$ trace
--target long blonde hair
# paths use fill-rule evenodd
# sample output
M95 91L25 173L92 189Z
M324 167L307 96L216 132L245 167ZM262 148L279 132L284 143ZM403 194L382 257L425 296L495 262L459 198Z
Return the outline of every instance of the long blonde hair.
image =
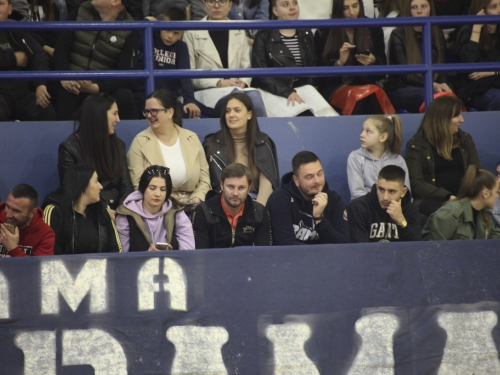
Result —
M395 154L401 154L402 141L403 137L402 128L402 122L399 116L395 115L386 116L380 115L376 115L368 117L370 119L381 134L386 133L388 137L384 143L386 149Z

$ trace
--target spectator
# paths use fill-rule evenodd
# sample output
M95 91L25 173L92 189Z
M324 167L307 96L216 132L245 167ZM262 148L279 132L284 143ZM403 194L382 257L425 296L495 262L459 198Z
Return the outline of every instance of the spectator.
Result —
M216 248L225 248L243 246L268 246L272 245L271 229L269 215L265 207L252 199L248 194L252 183L252 174L249 168L239 163L233 163L225 167L221 175L220 194L213 194L203 203L197 207L193 217L193 225L197 249Z
M471 4L471 0L435 0L435 8L437 16L458 16L467 15ZM456 36L462 25L449 25L445 26L439 26L443 29L447 29L445 36L447 42L451 43L455 41Z
M115 30L113 31L79 31L62 33L60 37L54 53L54 61L55 69L61 71L108 70L131 70L136 69L136 58L138 46L138 32L123 30ZM134 119L138 118L132 91L128 88L132 85L126 80L90 81L64 80L52 90L56 93L56 110L59 120L70 120L88 94L106 93L114 97L117 101L123 119ZM68 21L90 21L94 22L105 21L133 21L132 16L126 11L122 0L110 1L85 1L69 14Z
M480 163L476 148L471 136L459 128L464 121L461 112L463 105L459 98L448 96L442 96L432 101L423 118L417 132L407 144L405 158L410 175L411 191L421 213L428 216L439 208L444 202L456 200L461 181L468 166L473 165L480 167Z
M194 249L195 245L192 225L181 206L170 198L172 190L172 181L169 174L169 168L154 165L145 169L141 177L138 190L129 195L122 206L118 208L117 213L116 224L124 252L133 251L153 251L170 249L189 250ZM165 248L157 248L158 243L167 244Z
M38 80L34 82L35 92L30 88L29 80L20 81L2 80L0 84L0 121L11 121L15 120L28 121L54 121L56 117L55 111L50 101L51 97L48 92L45 82ZM0 30L0 71L17 71L21 70L44 71L50 71L49 58L37 41L29 32L19 30L7 31ZM0 0L0 22L12 22L9 18L13 9L10 0Z
M234 2L228 16L229 19L234 20L269 21L269 0L239 0L239 2ZM255 35L259 32L259 28L254 30L247 30L246 33L248 42L251 47L254 41Z
M371 191L378 178L380 170L387 165L395 165L401 167L405 173L405 179L402 186L409 187L410 183L408 176L408 170L405 162L401 154L401 148L403 135L401 119L397 115L387 116L372 116L364 122L362 132L360 136L361 148L350 153L347 164L347 174L349 187L351 195L351 200L363 196Z
M383 30L379 27L371 28L338 28L318 30L315 37L319 65L328 66L359 66L386 65L387 61L384 48ZM370 114L385 113L374 92L379 90L384 91L378 86L373 86L386 77L371 75L367 76L358 75L354 76L344 76L322 77L319 83L319 90L325 99L344 114ZM333 0L332 19L350 19L365 18L363 2L359 0ZM373 92L365 98L357 102L353 110L347 110L346 106L341 107L342 103L346 103L348 108L352 108L348 102L357 100L353 98L360 95L360 90ZM388 113L394 113L392 105ZM344 100L347 95L348 101Z
M372 187L370 192L363 196L357 198L351 202L347 209L348 213L350 236L351 242L355 243L368 242L382 242L415 241L421 240L421 227L418 209L411 201L411 195L405 185L406 173L401 167L394 165L388 165L380 170L377 181Z
M190 60L190 68L207 70L218 69L245 69L251 67L249 47L244 30L187 30L183 37L189 48ZM220 117L223 98L229 93L250 87L251 78L231 78L227 79L215 78L194 78L193 85L196 91L195 98L208 108L216 108L209 112L203 113L206 117ZM219 22L227 20L227 16L232 5L232 0L203 0L204 6L208 15L201 20ZM246 90L247 94L251 97L255 107L257 117L267 117L260 93L255 90Z
M414 26L412 27L398 27L392 33L389 42L389 65L404 65L408 64L413 65L422 64L422 26ZM396 109L401 109L413 113L418 113L420 107L424 100L423 75L412 73L412 74L396 76L390 75L386 86L387 93L392 103ZM434 5L433 0L412 0L406 2L405 15L416 17L422 17L435 16ZM432 26L432 60L433 64L444 63L446 47L442 30L437 26ZM451 92L452 90L446 82L446 75L440 74L434 74L433 90L435 93L446 92Z
M136 135L128 151L128 161L130 174L134 188L138 188L140 178L146 168L152 165L165 166L169 168L173 186L172 197L185 206L188 211L193 209L205 199L205 195L210 188L210 180L208 166L203 148L196 134L179 126L182 120L178 115L178 108L172 95L164 90L157 90L148 96L143 114L148 121L150 127Z
M490 211L494 206L498 198L499 183L497 178L490 172L482 169L478 169L476 165L470 165L466 172L456 200L443 206L430 216L423 230L423 236L424 240L452 240L485 239L500 238L500 230L495 225Z
M405 0L384 0L381 8L378 17L392 18L401 17L403 13L405 6ZM383 26L384 40L386 57L389 58L389 39L392 32L396 27L390 26Z
M347 222L346 207L340 195L328 188L321 162L316 155L308 151L302 151L295 155L292 161L293 171L284 175L281 181L281 187L272 193L267 203L267 208L271 217L273 233L273 240L276 245L294 245L340 243L350 242Z
M189 52L187 45L182 39L184 31L180 30L153 30L154 56L154 69L190 69ZM170 92L178 102L185 116L191 118L200 118L201 111L195 98L191 79L187 78L155 78L155 89L164 89ZM185 13L181 10L176 8L170 8L164 14L161 19L164 21L186 21ZM144 105L144 85L140 84L141 99L139 103L143 109ZM177 100L180 96L182 100Z
M92 165L96 171L103 189L100 194L101 200L111 208L113 216L116 209L134 189L129 175L126 157L126 144L116 135L115 128L120 121L116 100L105 94L98 95L92 94L85 99L78 113L78 119L75 123L79 128L63 142L59 146L58 168L61 187L67 170L76 165L84 163Z
M83 164L78 164L68 170L64 178L62 191L57 200L49 200L49 204L44 208L44 219L54 230L56 234L56 240L54 254L74 254L118 252L122 251L115 225L105 206L100 200L100 194L102 187L98 180L98 176L95 170L91 165Z
M458 37L460 48L459 53L460 61L464 63L493 62L500 62L500 27L496 24L477 24L473 25L467 25L463 27ZM457 84L461 87L457 92L458 96L463 100L465 104L471 106L480 111L496 111L500 110L500 78L499 71L491 71L487 72L476 72L460 75L462 81ZM497 0L473 0L470 11L470 15L476 15L480 16L485 15L496 16L500 16L500 2Z
M14 187L9 194L6 201L0 205L0 257L10 256L13 257L50 255L54 255L54 246L55 236L53 231L43 220L43 212L38 206L38 195L35 189L29 185L25 184L21 184Z
M304 112L308 114L312 112L315 116L334 116L338 115L312 85L314 84L312 77L266 77L254 79L254 86L264 90L262 94L266 105L266 109L270 117L280 117L295 116ZM262 30L257 34L252 51L252 67L257 68L316 66L316 59L313 35L311 30L295 29L274 29L272 30ZM272 10L275 17L279 20L297 20L299 16L299 6L297 0L272 0Z
M494 207L492 211L492 215L495 222L496 226L500 228L500 199L497 199L497 200ZM500 181L500 161L498 162L497 162L495 174L496 178Z
M143 0L142 2L143 6L142 10L145 17L152 17L155 19L161 19L161 17L168 9L173 8L183 9L183 10L187 11L189 6L190 14L189 20L199 20L205 17L206 13L203 4L202 0Z
M209 134L204 141L204 147L209 166L212 189L220 192L220 180L223 169L230 163L238 162L248 167L252 174L252 183L249 194L261 204L265 204L273 190L279 186L279 174L278 170L276 148L272 139L260 131L258 123L254 113L253 104L250 98L242 92L227 96L221 120L221 130L216 133Z

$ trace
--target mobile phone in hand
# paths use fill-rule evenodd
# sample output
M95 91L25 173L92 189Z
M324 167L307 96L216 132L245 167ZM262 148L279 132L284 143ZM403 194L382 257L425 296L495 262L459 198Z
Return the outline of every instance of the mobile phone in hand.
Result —
M1 224L5 227L13 234L15 234L15 226L11 224L5 223L3 224Z
M170 246L167 242L162 242L164 243L156 243L155 245L156 249L161 250L170 250L171 247Z

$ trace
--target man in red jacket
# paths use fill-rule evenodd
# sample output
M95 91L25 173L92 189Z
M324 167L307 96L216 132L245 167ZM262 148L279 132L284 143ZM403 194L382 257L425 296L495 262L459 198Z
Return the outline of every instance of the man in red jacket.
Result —
M55 239L55 235L52 229L43 220L43 212L38 206L38 195L35 189L29 185L25 184L21 184L14 187L9 194L5 203L0 204L0 257L7 257L5 256L17 257L33 255L37 256L42 255L53 255Z

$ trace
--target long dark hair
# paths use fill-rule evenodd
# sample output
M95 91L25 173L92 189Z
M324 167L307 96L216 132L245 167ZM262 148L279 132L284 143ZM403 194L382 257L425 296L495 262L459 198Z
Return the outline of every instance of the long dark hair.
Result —
M252 111L252 116L250 120L248 120L246 135L246 144L248 155L248 163L247 165L251 171L256 164L255 142L257 135L261 134L255 113L253 103L250 97L244 93L235 93L227 96L225 101L220 120L221 128L220 132L222 136L221 144L226 153L229 163L235 162L236 156L234 140L226 121L226 110L228 102L232 99L235 99L239 101L245 106L248 111ZM209 147L209 153L211 153L215 145L215 139L218 137L214 137L214 140Z
M151 165L145 169L141 177L139 182L138 189L144 197L145 192L151 181L155 177L164 179L166 186L166 193L165 202L170 198L172 191L172 182L171 177L169 173L169 168L167 167L156 165Z
M488 27L482 27L480 34L479 44L480 52L487 56L491 53L493 48L494 48L492 39L488 31ZM492 0L472 0L469 10L468 15L476 15L479 11L483 9L486 11L486 7L490 4ZM473 25L464 25L461 29L459 34L457 38L457 43L459 43L461 35L467 29L470 33ZM500 40L500 25L498 25L494 34L495 34L498 40Z
M455 96L448 95L444 95L433 100L426 110L418 131L423 131L424 136L428 143L435 147L439 156L450 162L452 159L451 154L454 147L458 146L459 140L458 136L454 136L451 132L450 125L451 119L459 115L462 109L463 105L461 100Z
M404 27L406 54L407 65L418 65L422 64L422 43L419 39L417 33L413 27ZM442 31L436 24L432 28L432 43L438 51L438 63L443 63L445 51L441 51ZM406 0L403 16L407 17L411 17L411 4L412 0ZM430 6L431 12L430 16L435 17L436 15L435 8L433 0L426 0ZM408 80L415 80L416 77L421 77L421 74L408 74ZM437 79L437 72L434 76L434 80Z
M147 96L146 100L153 98L159 101L162 106L166 109L172 108L174 112L173 117L173 122L178 126L182 127L182 115L179 110L177 106L176 100L172 94L168 91L163 89L158 89L153 92Z
M82 151L83 163L93 165L101 180L111 180L119 176L122 172L124 167L122 162L123 158L123 151L119 144L119 140L116 134L109 134L108 118L107 112L116 101L111 97L105 94L91 94L83 102L77 114L77 119L75 122L76 133L78 136Z
M329 30L322 56L323 63L326 65L330 65L339 58L339 51L344 42L349 41L345 28L334 28ZM356 28L354 31L354 40L353 42L358 50L373 50L371 35L368 28ZM341 19L345 18L343 9L344 7L344 0L333 0L332 19ZM363 0L358 0L359 8L359 13L357 18L365 18ZM352 65L354 61L354 53L351 53L345 65Z
M65 174L62 186L62 192L63 196L61 205L62 219L61 225L64 227L62 233L58 230L58 235L62 235L65 243L71 240L74 228L74 212L73 205L85 192L96 169L92 165L86 164L78 164L68 169ZM95 228L98 228L101 216L106 214L104 205L100 202L88 205L85 212L87 220L91 221Z
M387 17L388 14L392 11L398 11L400 16L402 15L404 6L404 0L384 0L384 2L381 8L379 17Z

